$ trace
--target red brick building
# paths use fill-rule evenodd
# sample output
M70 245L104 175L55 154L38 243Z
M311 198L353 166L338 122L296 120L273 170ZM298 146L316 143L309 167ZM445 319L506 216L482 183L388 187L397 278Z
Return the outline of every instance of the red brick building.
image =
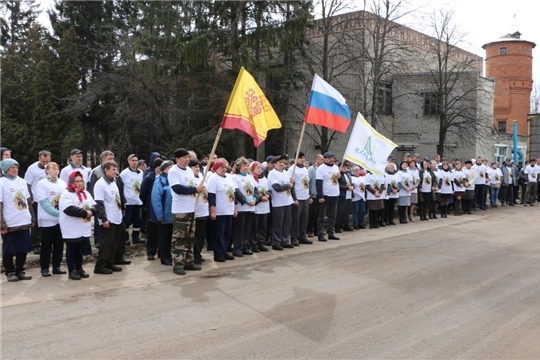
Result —
M513 120L517 121L519 135L527 135L527 120L530 109L530 96L533 84L532 71L532 49L537 45L531 41L522 40L519 31L505 36L482 46L486 51L486 77L495 78L494 107L494 126L500 133L512 133Z

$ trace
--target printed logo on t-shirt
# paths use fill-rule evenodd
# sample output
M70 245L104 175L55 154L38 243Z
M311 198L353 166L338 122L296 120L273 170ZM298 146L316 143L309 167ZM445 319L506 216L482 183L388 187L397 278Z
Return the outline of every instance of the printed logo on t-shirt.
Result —
M403 182L405 186L405 187L409 187L409 181L406 177Z
M55 196L51 202L51 205L57 210L59 210L59 206L60 194L59 194Z
M203 192L201 194L202 202L205 204L209 203L208 202L208 192L207 188L204 188Z
M395 180L391 180L390 185L393 190L397 190L397 184Z
M337 174L333 173L332 173L330 177L330 181L332 185L332 186L336 186L338 185L338 181Z
M499 181L500 180L499 175L495 174L494 179L495 177L495 181Z
M360 183L359 182L358 187L360 191L360 192L364 192L365 191L364 184L365 183Z
M226 193L227 199L230 203L233 203L235 199L234 192L233 188L229 186Z
M82 207L82 209L87 211L90 210L90 206L88 204L84 204ZM83 223L87 223L91 221L91 219L85 218L81 218L83 222Z
M532 172L531 175L531 176L533 179L536 178L536 173Z
M375 181L374 181L372 185L373 189L377 192L379 192L380 188L380 186L379 182Z
M27 209L27 202L23 192L21 191L17 191L15 194L14 200L15 206L19 211L22 211Z
M484 176L484 175L483 171L480 171L479 174L479 176L483 178Z
M121 200L119 194L116 193L115 196L115 205L118 211L122 211Z
M450 182L449 178L447 176L446 178L445 176L444 181L445 186L449 186L451 185Z
M188 186L193 187L195 187L195 184L193 180L191 180L188 182ZM190 194L190 197L195 198L196 198L196 194Z
M133 183L132 187L132 191L133 189L134 194L139 195L140 193L140 185L141 185L139 181L137 180Z
M254 192L254 187L252 183L248 182L247 181L244 185L243 190L247 197L249 197L253 196Z
M262 196L266 196L268 193L267 189L262 187L260 189L260 195Z
M431 181L430 176L426 176L424 179L424 183L427 185L430 185L431 183Z
M309 189L309 180L307 176L304 176L302 179L301 184L302 182L302 187L305 189Z

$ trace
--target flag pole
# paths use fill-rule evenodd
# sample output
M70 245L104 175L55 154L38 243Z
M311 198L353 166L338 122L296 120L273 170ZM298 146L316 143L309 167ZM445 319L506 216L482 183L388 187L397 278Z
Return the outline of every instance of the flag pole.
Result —
M301 147L306 126L306 122L304 120L302 128L298 145L297 150L295 156L295 160L291 177L292 178L294 179L297 161L298 157L299 159L299 154Z
M211 152L209 156L209 165L213 159L220 137L222 133L223 128L220 126L215 139ZM200 185L204 185L209 169L208 167L204 172L203 177L200 183ZM197 197L196 197L194 213L195 213L197 206L198 201L201 193L197 193Z

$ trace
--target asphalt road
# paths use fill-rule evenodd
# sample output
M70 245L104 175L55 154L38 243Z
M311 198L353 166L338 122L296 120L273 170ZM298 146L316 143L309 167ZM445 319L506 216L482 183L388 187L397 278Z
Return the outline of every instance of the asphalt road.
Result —
M36 268L28 272L35 277L29 282L1 283L2 359L108 359L119 358L142 359L221 359L232 358L261 359L527 359L540 358L540 206L480 210L471 215L394 226L376 230L362 230L344 234L341 240L302 246L294 249L255 255L222 264L207 261L203 271L180 277L173 274L171 268L139 257L120 273L109 276L91 274L90 280L72 281L65 276L40 277Z

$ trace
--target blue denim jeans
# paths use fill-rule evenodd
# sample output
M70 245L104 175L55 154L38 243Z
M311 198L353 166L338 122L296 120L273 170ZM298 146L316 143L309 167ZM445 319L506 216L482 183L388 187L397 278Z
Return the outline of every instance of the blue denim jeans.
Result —
M497 201L498 195L500 188L496 188L490 187L490 202L492 206L496 205Z
M364 225L365 209L365 201L363 200L360 200L352 202L353 218L353 225L356 227L360 225Z

